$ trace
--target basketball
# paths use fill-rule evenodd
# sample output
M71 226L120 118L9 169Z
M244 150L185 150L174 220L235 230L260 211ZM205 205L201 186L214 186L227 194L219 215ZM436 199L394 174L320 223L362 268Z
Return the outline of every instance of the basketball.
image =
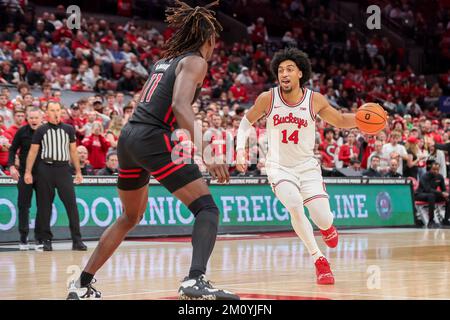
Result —
M383 130L387 123L387 117L385 111L381 105L374 103L366 103L359 108L356 113L356 122L357 126L361 132L368 134L376 134Z

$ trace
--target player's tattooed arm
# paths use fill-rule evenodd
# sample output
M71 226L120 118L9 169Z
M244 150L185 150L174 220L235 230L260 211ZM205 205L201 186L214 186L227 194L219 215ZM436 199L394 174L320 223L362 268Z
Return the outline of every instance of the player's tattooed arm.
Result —
M203 150L201 135L201 126L196 123L195 116L192 106L192 102L194 98L196 89L203 84L203 81L207 71L207 62L202 58L198 56L188 56L181 61L178 66L177 74L173 89L172 108L178 124L180 128L188 131L190 135L191 141L195 143L198 150Z
M337 128L355 128L356 126L355 118L355 114L351 113L342 113L337 110L331 106L327 100L322 94L315 92L313 96L313 102L314 112L320 116L320 118Z

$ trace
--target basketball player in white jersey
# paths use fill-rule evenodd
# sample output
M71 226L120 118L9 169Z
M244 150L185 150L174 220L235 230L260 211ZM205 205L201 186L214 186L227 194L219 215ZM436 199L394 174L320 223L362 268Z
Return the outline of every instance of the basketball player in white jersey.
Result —
M317 284L334 284L334 277L329 264L319 248L314 236L312 225L305 215L304 206L308 208L311 219L319 228L325 242L329 247L336 248L338 241L338 234L336 229L333 225L333 216L330 209L328 197L323 181L319 162L314 158L315 132L315 122L317 114L322 119L335 127L344 128L356 128L355 114L342 114L331 106L323 95L303 87L310 78L311 74L311 67L310 62L306 54L295 48L289 48L276 53L271 64L272 71L278 80L279 85L259 95L254 104L242 119L237 136L237 169L242 172L246 172L247 166L246 142L254 123L264 115L267 119L268 153L266 159L266 170L269 181L276 196L290 213L292 225L296 233L304 243L315 262L317 280Z

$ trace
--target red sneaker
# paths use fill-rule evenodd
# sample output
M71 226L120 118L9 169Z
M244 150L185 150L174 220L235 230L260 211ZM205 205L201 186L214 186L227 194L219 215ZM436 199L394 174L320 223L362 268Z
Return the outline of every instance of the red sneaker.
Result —
M317 280L317 284L322 285L331 285L335 283L334 277L329 264L325 257L320 257L315 263Z
M338 242L338 234L337 229L333 226L332 226L327 230L320 230L321 233L324 241L328 247L333 248L334 248L337 246Z

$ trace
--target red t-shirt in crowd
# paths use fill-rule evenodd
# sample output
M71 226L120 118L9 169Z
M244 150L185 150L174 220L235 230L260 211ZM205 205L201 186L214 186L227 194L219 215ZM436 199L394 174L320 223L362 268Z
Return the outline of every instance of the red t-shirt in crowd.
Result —
M21 127L14 124L10 126L8 130L7 129L4 135L9 139L10 143L12 143L14 137L18 130Z
M126 36L125 37L128 42L135 43L137 42L137 36L131 33L126 33Z
M340 147L339 156L339 160L342 161L343 161L344 166L348 166L350 163L351 157L353 154L355 159L355 157L357 158L359 153L359 149L354 144L351 148L349 145L345 144Z
M6 105L7 108L11 110L14 110L14 103L13 105L12 101L9 100Z
M434 141L435 143L442 144L443 142L442 136L438 133L440 132L431 132L423 135L426 136L431 137Z
M241 85L242 86L238 87L235 85L233 85L230 89L235 100L238 101L245 103L248 101L247 91L245 87Z
M106 155L109 148L111 144L101 135L96 136L92 134L92 135L84 139L82 143L87 149L89 154L88 159L90 163L94 169L100 169L105 167L106 161Z
M76 39L72 41L72 51L75 52L77 48L86 49L90 49L91 46L89 42L85 39L83 39L80 41L77 39Z
M251 38L252 42L259 44L263 44L265 41L265 26L263 25L256 25L251 35Z

